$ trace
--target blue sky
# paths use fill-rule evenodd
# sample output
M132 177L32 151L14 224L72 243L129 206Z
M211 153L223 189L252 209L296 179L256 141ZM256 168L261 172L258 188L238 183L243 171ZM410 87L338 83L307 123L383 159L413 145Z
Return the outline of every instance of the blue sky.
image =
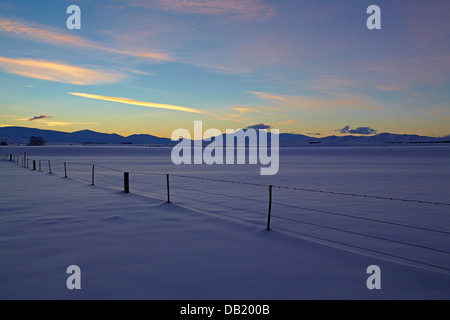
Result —
M341 135L338 129L368 127L371 134L378 132L404 133L442 136L450 134L449 79L450 64L449 1L323 0L312 1L292 0L269 1L265 0L207 0L15 1L0 2L0 126L14 125L66 131L87 129L120 134L146 133L167 137L177 128L192 129L194 120L203 120L203 128L234 129L262 123L285 132L306 134ZM66 8L73 3L81 8L81 30L68 30ZM381 30L368 30L366 8L373 3L381 8Z

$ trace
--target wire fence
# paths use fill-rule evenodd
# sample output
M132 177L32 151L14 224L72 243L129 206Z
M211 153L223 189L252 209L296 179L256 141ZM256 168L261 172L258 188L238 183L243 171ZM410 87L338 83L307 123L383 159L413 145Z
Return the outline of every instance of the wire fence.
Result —
M173 202L206 214L234 221L255 224L270 230L275 230L303 238L353 251L381 255L389 259L411 263L450 274L450 232L449 209L450 203L417 199L404 199L396 197L379 196L254 183L250 182L218 179L161 172L124 171L101 165L77 162L67 162L55 160L32 159L11 154L4 154L1 159L29 169L71 179L86 184L137 194L167 202ZM342 201L332 197L356 199L347 209L342 205ZM408 212L411 216L394 216L379 213L396 211L401 212ZM430 223L430 210L438 211L434 217L439 217L443 221Z

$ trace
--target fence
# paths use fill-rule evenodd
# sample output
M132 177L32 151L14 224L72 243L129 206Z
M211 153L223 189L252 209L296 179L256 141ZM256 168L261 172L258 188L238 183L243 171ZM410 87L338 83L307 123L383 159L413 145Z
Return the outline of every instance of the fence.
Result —
M138 194L168 202L174 202L207 214L233 220L260 225L268 230L275 230L333 246L344 247L348 250L381 255L389 259L406 262L440 271L448 274L450 270L449 231L444 229L449 226L448 215L450 203L350 193L272 185L169 173L155 172L124 171L102 165L74 162L29 159L26 155L20 156L6 153L1 159L34 171L46 172L50 174L92 185ZM401 219L388 219L384 216L378 217L380 212L393 211L397 209L401 212L409 212L415 223L409 223ZM353 199L350 212L338 211L329 208L334 203L341 209L342 201L332 197L345 197ZM431 209L435 210L436 216L443 217L441 223L430 224ZM429 216L422 214L425 209Z

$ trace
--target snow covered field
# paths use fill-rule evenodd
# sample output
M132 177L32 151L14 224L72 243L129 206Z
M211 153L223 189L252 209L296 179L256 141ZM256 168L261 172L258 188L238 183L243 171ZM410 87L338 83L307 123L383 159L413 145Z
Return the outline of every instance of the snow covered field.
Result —
M259 176L259 165L194 165L176 166L170 163L170 149L129 146L80 147L49 146L45 147L4 147L0 152L14 154L41 161L41 172L22 168L8 161L0 162L0 299L334 299L448 299L450 295L450 209L449 202L450 172L449 168L450 148L444 146L317 148L281 148L280 153L280 172L275 176ZM66 268L77 264L81 269L82 290L68 290ZM368 290L366 268L375 264L381 268L381 290ZM327 192L273 188L271 231L266 231L268 204L268 185L308 189ZM130 194L123 193L123 174L130 171ZM171 204L167 204L166 173L170 173ZM408 202L362 197L364 195L412 200ZM250 182L256 185L214 181L204 179ZM95 186L92 186L92 164L95 164ZM326 192L358 194L354 197ZM69 178L63 178L65 161ZM442 204L419 203L418 199ZM48 173L48 159L53 173Z

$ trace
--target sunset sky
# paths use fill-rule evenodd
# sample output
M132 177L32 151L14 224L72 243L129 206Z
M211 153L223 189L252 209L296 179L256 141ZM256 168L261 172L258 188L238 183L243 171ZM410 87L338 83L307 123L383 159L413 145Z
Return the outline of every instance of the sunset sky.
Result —
M0 126L22 126L71 132L86 129L123 135L146 133L168 138L177 127L193 130L194 120L203 120L203 128L234 129L263 124L284 132L321 136L346 134L350 131L371 134L384 132L444 136L450 134L450 0L370 0L197 0L23 1L1 0L0 8ZM373 3L381 8L381 30L370 30L366 27L367 7ZM81 8L81 30L68 30L66 8L73 3Z

